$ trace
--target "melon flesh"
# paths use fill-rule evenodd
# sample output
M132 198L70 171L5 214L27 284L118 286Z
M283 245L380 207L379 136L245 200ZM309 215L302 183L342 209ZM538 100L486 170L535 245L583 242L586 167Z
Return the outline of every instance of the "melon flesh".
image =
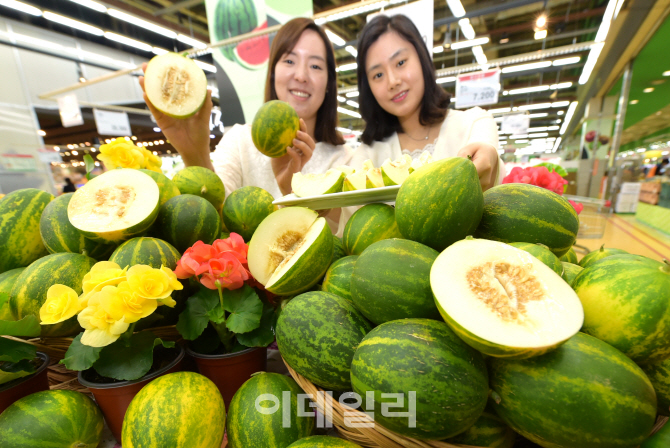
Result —
M335 169L341 171L347 176L354 173L355 172L354 168L350 167L346 165L342 165L334 168Z
M353 173L346 176L343 183L343 187L342 191L346 192L347 191L363 190L366 189L366 173L363 171L357 171Z
M409 169L412 163L412 158L406 154L395 162L388 159L381 165L381 170L383 181L385 186L401 185L410 174Z
M366 188L377 188L384 187L384 183L381 171L381 168L374 168L366 171Z
M291 184L293 192L297 197L304 197L327 194L338 192L342 190L343 181L345 177L345 173L336 169L331 169L322 174L303 174L299 172L293 174Z

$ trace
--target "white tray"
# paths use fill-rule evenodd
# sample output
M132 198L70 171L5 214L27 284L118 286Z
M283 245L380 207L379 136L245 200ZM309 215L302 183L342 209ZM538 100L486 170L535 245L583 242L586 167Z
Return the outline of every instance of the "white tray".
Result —
M371 203L386 202L394 202L401 185L384 187L369 189L335 193L300 198L292 194L287 195L273 202L274 205L289 206L301 206L315 210L338 208L343 207L363 205Z

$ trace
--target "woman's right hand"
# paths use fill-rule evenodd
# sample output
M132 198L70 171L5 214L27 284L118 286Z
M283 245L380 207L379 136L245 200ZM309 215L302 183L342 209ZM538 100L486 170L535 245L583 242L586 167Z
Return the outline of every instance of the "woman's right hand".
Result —
M312 138L306 131L306 126L304 120L300 118L300 129L297 133L296 137L293 141L294 147L287 147L287 154L281 157L273 158L271 162L274 174L282 195L286 195L292 192L291 183L293 174L301 171L305 164L310 160L316 144Z
M154 107L148 98L144 89L144 77L140 75L139 80L145 101L156 121L157 125L171 144L180 154L186 166L201 166L215 171L210 158L210 136L209 123L212 109L211 92L208 90L204 104L197 113L187 119L177 119L164 114ZM146 72L147 63L143 63L142 68Z

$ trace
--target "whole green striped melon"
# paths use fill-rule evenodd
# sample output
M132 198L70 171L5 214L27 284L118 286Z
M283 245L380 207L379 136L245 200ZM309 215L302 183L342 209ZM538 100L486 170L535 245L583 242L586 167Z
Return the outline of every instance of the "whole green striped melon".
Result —
M122 268L127 266L131 267L138 264L148 265L153 268L158 269L164 266L172 270L176 268L181 255L171 244L157 238L143 237L138 237L127 241L120 245L114 252L109 259L110 262L116 263Z
M361 446L347 440L335 437L327 436L311 436L299 440L288 446L288 448L362 448Z
M101 443L104 424L103 415L94 402L84 394L78 392L66 390L51 390L34 393L22 398L11 405L0 415L0 446L4 448L95 448Z
M225 198L225 188L222 180L216 173L209 169L197 166L190 166L181 170L175 174L172 180L173 184L177 187L181 194L186 194L199 196L207 200L214 206L216 210L219 210Z
M146 169L138 170L152 177L157 184L159 188L159 206L161 206L168 200L176 196L181 194L179 189L177 187L168 177L161 173Z
M19 276L26 268L16 268L0 274L0 295L5 294L7 299L4 303L0 301L0 320L5 320L10 321L15 320L11 310L9 302L9 294Z
M6 195L0 202L0 273L13 269L26 266L41 257L48 254L40 236L39 225L41 214L48 204L53 200L54 196L44 191L30 188L14 191Z
M215 384L207 378L199 374L191 372L177 372L158 377L143 387L132 400L124 417L122 431L122 447L127 448L220 448L223 439L226 421L226 415L224 403L220 393Z
M430 283L430 272L432 264L439 254L434 249L413 241L401 239L390 239L377 242L368 247L356 260L351 279L351 295L354 304L366 318L377 324L404 318L427 318L440 319L440 315L435 303Z
M572 286L573 281L576 277L583 269L581 266L564 261L560 263L562 263L563 267L563 272L562 277L566 282Z
M359 256L353 255L351 256L347 256L332 263L327 272L323 280L321 289L325 292L333 293L347 300L353 304L353 301L351 293L351 280L355 263Z
M469 158L453 157L434 162L415 172L404 181L398 192L396 200L396 221L401 234L406 238L426 245L439 251L475 232L482 216L483 200L481 187L474 163Z
M576 253L573 247L571 247L564 255L559 258L560 261L568 262L577 265L578 263L578 258Z
M590 252L582 258L579 262L579 266L585 268L589 265L597 261L610 256L614 255L629 254L625 250L613 248L605 248L603 244L598 250Z
M368 333L356 349L351 366L351 383L355 392L365 398L368 392L374 393L374 421L386 428L403 435L420 439L442 439L457 435L473 425L483 412L487 401L488 389L488 378L485 364L481 354L467 345L453 333L445 323L428 319L401 319L380 325ZM403 396L402 405L389 410L394 413L407 413L412 403L413 411L405 415L392 415L383 411L382 403L399 403ZM400 394L398 398L381 394ZM414 423L410 417L415 417Z
M464 432L454 437L447 440L449 443L465 445L477 447L502 448L512 448L515 442L516 434L502 419L495 414L495 411L487 406L484 412L471 427Z
M326 292L308 292L293 298L282 310L276 325L276 335L278 348L285 361L295 370L309 380L329 390L344 391L350 390L350 364L355 350L361 340L370 331L371 326L352 304L337 295Z
M514 242L540 243L546 245L556 256L560 257L567 253L574 244L579 228L579 218L574 208L565 198L549 190L529 184L514 184L499 185L488 190L484 194L484 207L481 221L475 233L476 237L509 243Z
M224 202L222 212L223 222L229 233L232 232L238 233L244 240L248 242L262 221L276 209L272 203L274 199L272 195L262 188L251 186L246 186L238 189L230 193Z
M538 244L519 242L509 243L512 246L525 251L537 258L559 275L563 275L563 266L558 258L545 246L538 243Z
M160 207L159 213L155 223L151 230L152 235L169 243L182 254L197 241L202 241L206 244L212 244L219 236L221 225L219 214L211 203L197 195L183 194L172 198Z
M493 357L489 361L490 382L496 413L518 433L545 448L632 448L637 446L649 435L656 418L656 396L650 381L641 369L623 354L605 342L582 333L579 333L554 351L541 356L523 360L507 360Z
M67 209L70 201L74 193L66 193L56 198L47 205L42 214L40 221L40 232L42 240L49 253L56 253L67 252L83 254L100 261L105 261L114 250L116 246L112 244L106 244L93 241L84 237L84 235L71 224L67 215Z
M333 255L331 260L331 264L347 255L344 246L342 239L334 235L333 236Z
M345 250L348 255L360 255L367 247L376 242L384 239L397 238L403 238L398 228L395 218L395 209L390 205L379 203L365 205L354 213L346 224L344 229L342 238Z
M294 442L311 434L314 428L314 418L311 414L307 416L298 416L298 395L305 393L292 378L276 373L259 372L255 374L238 389L230 403L226 428L228 440L228 448L286 448ZM287 394L290 398L290 402L285 401ZM285 424L284 418L288 418Z
M82 254L66 253L58 253L46 256L34 262L22 272L16 280L15 284L10 293L10 306L13 316L18 320L30 315L34 315L39 319L39 312L47 297L47 291L53 284L61 284L72 288L79 296L82 292L82 280L97 261ZM71 318L58 324L41 326L41 337L59 337L70 336L81 331L76 315Z
M265 103L257 112L253 120L251 130L252 140L256 148L264 155L274 158L284 156L287 152L287 147L293 147L293 140L296 136L300 126L298 115L291 105L285 102L277 100L273 100Z
M618 349L638 363L658 362L670 357L670 275L670 265L637 255L625 254L610 256L593 263L576 276L572 286L582 302L585 318L582 331L604 341Z
M661 429L646 440L639 448L666 448L670 446L670 425L666 422Z
M641 367L647 375L655 390L658 402L658 414L665 416L670 416L670 358L659 362L641 365Z

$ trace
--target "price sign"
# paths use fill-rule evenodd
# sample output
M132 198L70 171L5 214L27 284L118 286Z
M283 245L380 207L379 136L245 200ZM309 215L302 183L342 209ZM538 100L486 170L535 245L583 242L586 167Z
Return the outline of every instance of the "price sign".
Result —
M456 82L456 108L462 109L477 106L496 104L498 101L498 96L500 88L500 70L495 69L469 74L458 75Z
M524 113L517 114L511 114L502 116L501 133L504 134L509 134L516 135L527 134L530 123L530 118L528 114Z
M93 109L94 116L98 133L102 135L123 136L127 136L132 135L132 133L127 113L123 112L115 112Z

